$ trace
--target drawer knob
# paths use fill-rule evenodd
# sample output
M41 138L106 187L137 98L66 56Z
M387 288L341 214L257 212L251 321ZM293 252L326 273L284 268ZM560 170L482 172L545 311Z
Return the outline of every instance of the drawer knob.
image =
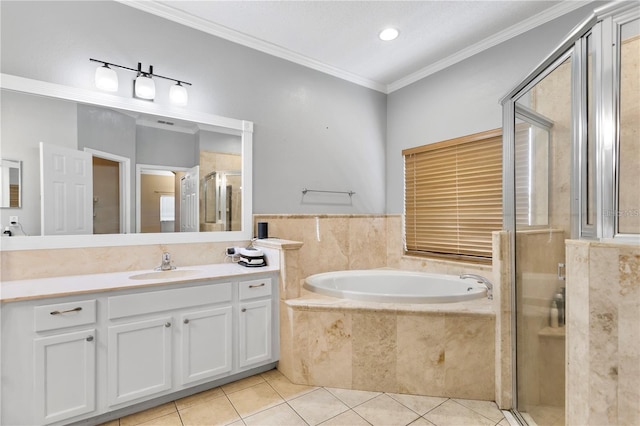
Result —
M190 320L189 322L189 319L184 319L184 324L189 324Z
M171 323L170 322L166 322L165 325L166 328L171 327Z
M242 308L241 311L241 312L245 312L248 310L246 308Z
M249 288L253 288L264 287L265 285L264 281L263 283L255 285L249 285Z
M86 339L86 341L91 342L94 340L94 336L88 336Z
M55 311L50 312L51 315L58 315L73 312L78 312L82 310L82 307L76 307L76 308L60 311L57 310Z

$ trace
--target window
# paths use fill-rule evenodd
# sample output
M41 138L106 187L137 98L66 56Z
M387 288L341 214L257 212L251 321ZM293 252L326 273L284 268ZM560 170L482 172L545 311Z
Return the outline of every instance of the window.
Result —
M490 263L492 255L492 231L502 230L502 137L501 128L459 138L403 150L405 175L405 250L406 254L440 257Z

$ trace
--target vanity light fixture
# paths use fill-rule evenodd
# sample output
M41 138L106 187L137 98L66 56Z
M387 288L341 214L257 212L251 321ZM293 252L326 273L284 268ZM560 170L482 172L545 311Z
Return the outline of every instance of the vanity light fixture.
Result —
M394 28L386 28L379 33L379 38L384 41L389 41L393 40L397 38L399 34L398 30Z
M111 67L120 68L138 73L134 82L134 97L150 100L155 99L155 83L153 77L169 80L176 82L170 89L169 97L172 103L183 106L187 104L188 98L188 94L185 85L191 85L191 83L160 75L153 73L153 66L150 66L148 72L142 70L142 64L138 63L137 69L132 68L96 59L90 58L90 61L97 62L103 64L96 69L95 80L96 87L102 90L116 92L118 88L118 78L116 72Z

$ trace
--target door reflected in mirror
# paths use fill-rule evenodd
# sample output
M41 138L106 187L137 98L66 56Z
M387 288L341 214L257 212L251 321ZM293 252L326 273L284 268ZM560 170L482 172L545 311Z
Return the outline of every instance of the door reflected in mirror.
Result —
M84 192L81 205L73 206L76 212L90 212L83 220L89 221L89 234L221 231L242 231L242 131L195 122L35 95L2 89L2 155L21 158L22 162L2 163L2 207L23 207L20 216L22 224L30 235L76 235L87 231L76 232L73 226L65 226L63 231L49 232L42 228L43 218L52 217L59 224L68 221L63 210L67 205L43 207L40 197L40 176L50 176L42 167L57 167L54 158L50 164L40 164L40 144L87 153L91 158L91 189ZM224 186L214 190L206 200L205 177L212 174L225 180ZM171 185L148 182L158 178L151 170L171 173ZM21 180L21 167L29 173ZM47 189L56 187L55 182L48 182ZM208 200L215 204L207 209ZM172 204L174 208L171 213L167 207ZM146 172L137 173L140 168Z

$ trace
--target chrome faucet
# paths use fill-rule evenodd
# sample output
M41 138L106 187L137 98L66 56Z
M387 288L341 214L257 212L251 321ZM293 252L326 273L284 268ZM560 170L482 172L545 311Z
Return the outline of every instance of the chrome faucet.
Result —
M473 274L463 274L458 277L461 279L465 279L469 278L474 279L479 282L477 283L482 283L486 285L487 289L487 298L491 300L493 299L493 286L491 282L487 279L479 275Z
M169 252L164 252L162 255L162 261L160 266L156 268L154 270L167 271L175 269L176 269L176 267L171 265L171 256Z

